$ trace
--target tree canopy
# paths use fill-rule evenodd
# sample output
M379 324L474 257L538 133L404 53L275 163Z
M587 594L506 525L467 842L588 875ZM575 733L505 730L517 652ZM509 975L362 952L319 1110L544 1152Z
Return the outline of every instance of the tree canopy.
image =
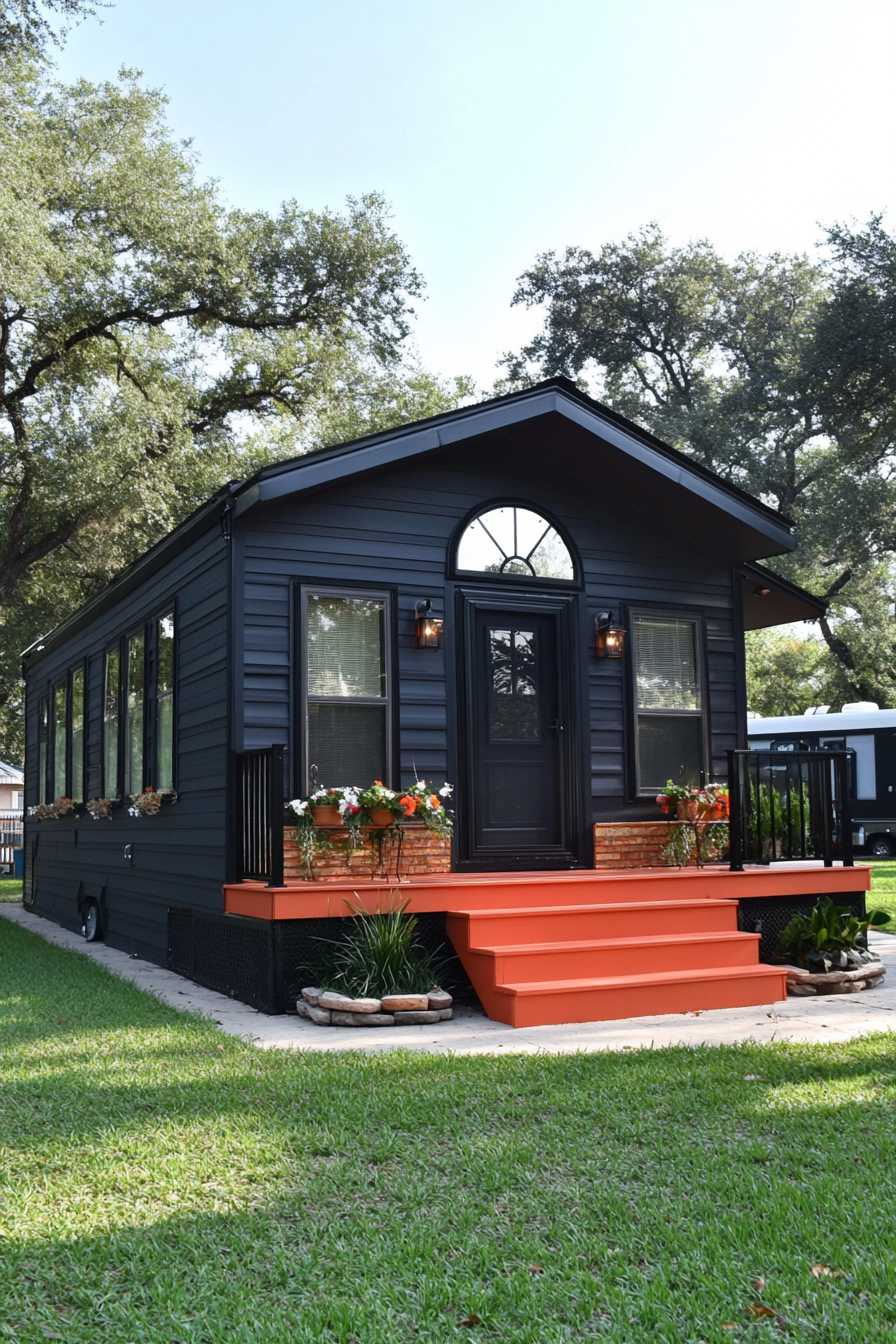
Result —
M243 477L265 461L406 419L409 408L427 414L453 406L471 391L468 380L440 381L416 366L406 351L413 301L423 286L378 194L349 200L343 211L310 211L289 200L274 214L228 208L214 184L201 179L191 146L173 137L165 121L165 98L127 70L111 84L52 84L35 63L5 61L0 95L0 704L16 701L18 653L229 479ZM0 751L18 755L20 724L8 713Z
M95 12L96 7L108 7L104 0L39 0L3 0L0 4L0 58L43 57L50 47L61 43L70 25Z
M896 682L891 671L893 636L887 608L896 538L896 492L893 480L896 389L896 244L874 219L866 230L831 229L828 254L814 263L804 256L746 254L727 262L704 240L673 248L656 225L593 253L580 247L542 255L520 278L513 302L544 309L544 326L527 347L504 360L510 385L560 373L591 382L596 396L682 451L795 519L801 533L797 553L768 562L781 572L831 600L831 615L819 622L844 698L896 703Z

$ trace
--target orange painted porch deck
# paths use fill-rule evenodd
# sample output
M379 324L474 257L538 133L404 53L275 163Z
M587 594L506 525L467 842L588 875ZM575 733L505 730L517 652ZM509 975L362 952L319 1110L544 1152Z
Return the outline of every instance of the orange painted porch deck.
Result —
M351 915L347 901L371 911L387 906L395 892L411 912L446 912L446 930L490 1018L520 1027L764 1004L786 997L785 971L758 962L759 934L737 931L738 900L753 897L806 897L866 892L871 887L868 865L826 867L812 862L773 865L737 873L722 868L467 874L407 878L399 882L304 882L273 889L251 881L224 888L225 912L267 920L290 920Z

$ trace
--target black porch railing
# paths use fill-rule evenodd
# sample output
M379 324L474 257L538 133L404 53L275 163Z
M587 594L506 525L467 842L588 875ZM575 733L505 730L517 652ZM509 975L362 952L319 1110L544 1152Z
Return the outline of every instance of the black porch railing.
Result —
M268 748L236 753L236 793L238 846L237 863L240 879L261 880L273 887L283 886L284 875L284 745L275 745Z
M793 859L820 859L829 867L837 858L846 866L853 866L852 821L850 802L850 785L853 751L810 751L728 750L730 811L729 823L730 870L742 871L745 863L762 864Z

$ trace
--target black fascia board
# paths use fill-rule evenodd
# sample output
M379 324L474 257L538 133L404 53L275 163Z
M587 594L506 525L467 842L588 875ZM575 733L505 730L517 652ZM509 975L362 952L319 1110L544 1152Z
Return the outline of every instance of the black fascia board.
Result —
M259 504L333 484L348 475L386 467L464 439L554 411L657 470L662 475L744 521L774 540L784 550L792 550L795 544L792 520L583 393L570 379L556 376L525 390L427 418L379 434L313 452L266 467L248 479L235 500L235 515Z
M177 553L214 526L219 526L222 508L244 484L240 481L228 483L140 557L117 575L98 593L45 635L37 638L21 654L23 680L29 668L46 656L154 574Z
M744 562L739 568L747 578L767 583L777 588L815 608L819 616L824 615L828 609L829 604L828 600L813 594L764 566L754 562Z

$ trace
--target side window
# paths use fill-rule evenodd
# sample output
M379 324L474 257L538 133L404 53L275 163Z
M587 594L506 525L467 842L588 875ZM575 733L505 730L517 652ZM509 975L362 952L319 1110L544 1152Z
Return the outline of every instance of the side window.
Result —
M677 783L699 785L703 759L703 695L701 683L698 623L692 620L635 614L633 618L635 690L637 790L640 795L658 794L669 779Z
M118 647L107 651L105 658L104 681L103 730L103 783L104 797L117 798L121 793L119 772L120 712L121 679L120 674L120 651Z
M45 697L39 700L38 709L38 781L37 802L44 803L49 801L47 784L48 768L49 718L49 700Z
M327 787L369 783L375 779L389 780L391 773L389 675L388 659L389 598L385 595L306 593L304 608L306 775Z
M145 633L142 629L128 637L126 644L125 747L125 766L124 789L127 794L137 794L143 790L145 690Z
M67 793L66 760L67 716L66 717L67 691L66 681L62 681L53 688L53 741L51 798L55 799Z
M84 802L84 668L82 664L72 671L71 682L71 775L70 796L74 802Z
M174 616L172 612L161 617L156 624L157 658L156 703L156 769L152 782L155 788L162 790L174 788L175 735L174 700L175 637Z

